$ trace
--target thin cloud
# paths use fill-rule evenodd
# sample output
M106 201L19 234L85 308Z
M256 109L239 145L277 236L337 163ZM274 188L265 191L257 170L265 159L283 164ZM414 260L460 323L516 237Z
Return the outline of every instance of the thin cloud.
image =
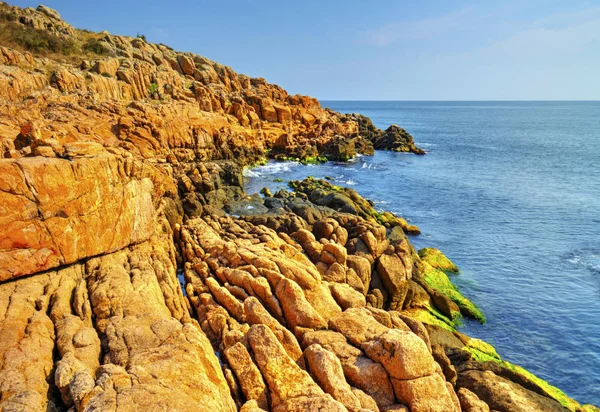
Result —
M381 27L361 33L360 38L363 43L375 46L386 46L398 42L408 40L423 40L440 36L448 32L461 27L465 24L465 20L471 20L476 17L473 9L469 7L439 16L417 20L404 20L381 26Z
M559 60L571 55L585 55L585 51L594 51L593 55L597 56L600 48L600 6L576 11L553 14L539 19L521 29L485 46L464 54L488 58L501 58L524 59L520 62L541 60L545 58L549 60Z

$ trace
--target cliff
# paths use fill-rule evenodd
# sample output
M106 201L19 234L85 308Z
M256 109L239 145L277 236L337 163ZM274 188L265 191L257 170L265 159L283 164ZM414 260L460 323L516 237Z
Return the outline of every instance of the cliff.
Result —
M268 195L252 208L243 189L242 168L272 157L305 161L346 160L359 153L370 154L376 148L422 153L404 130L394 125L382 132L360 115L343 115L324 108L313 98L291 94L263 79L250 78L200 56L134 38L74 29L48 7L20 9L0 2L0 139L3 157L0 161L0 411L76 410L81 411L177 410L252 411L527 411L598 410L591 406L582 406L528 372L501 359L490 345L456 331L462 315L485 321L483 314L453 286L446 272L456 269L438 250L415 251L406 235L419 231L400 217L378 211L355 191L312 179L292 183L294 191Z

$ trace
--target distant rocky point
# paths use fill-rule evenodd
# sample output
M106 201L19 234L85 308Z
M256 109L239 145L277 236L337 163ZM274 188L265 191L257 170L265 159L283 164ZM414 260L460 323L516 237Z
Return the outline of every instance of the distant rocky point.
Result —
M342 161L380 149L423 154L406 131L395 125L382 132L367 117L324 109L315 98L291 94L261 78L251 78L203 57L147 42L143 34L136 38L74 29L49 7L20 9L0 2L0 392L0 410L5 411L395 411L599 411L592 405L582 406L528 371L502 360L491 345L456 331L464 316L485 323L484 313L450 282L459 269L437 249L414 250L409 238L420 230L399 216L377 210L355 191L312 178L290 183L290 190L250 197L244 192L242 170L274 158L307 162Z

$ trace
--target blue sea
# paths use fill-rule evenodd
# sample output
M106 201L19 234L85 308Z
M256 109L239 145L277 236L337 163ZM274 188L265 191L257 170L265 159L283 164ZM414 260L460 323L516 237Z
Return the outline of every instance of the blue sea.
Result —
M580 402L600 404L600 102L392 102L328 101L322 105L344 113L357 112L370 117L376 126L384 129L394 122L412 134L418 146L428 151L426 156L376 151L375 156L363 156L348 164L330 162L320 165L274 162L248 172L247 192L253 193L265 186L275 189L286 187L285 183L274 183L273 178L301 179L309 175L317 177L333 176L338 184L351 187L375 202L378 208L399 214L420 227L423 234L410 238L416 248L435 247L441 250L459 266L461 273L451 278L486 314L488 321L485 325L466 320L461 331L492 343L504 359L522 366L561 389Z

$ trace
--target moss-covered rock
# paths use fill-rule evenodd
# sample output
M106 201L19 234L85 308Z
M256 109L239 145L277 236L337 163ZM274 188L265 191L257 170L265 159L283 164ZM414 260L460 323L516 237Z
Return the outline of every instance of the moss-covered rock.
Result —
M453 333L460 324L460 320L458 319L453 322L449 318L445 316L434 307L428 304L426 307L413 308L403 311L409 316L420 321L425 324L437 326Z
M405 233L412 234L416 234L420 233L419 229L415 225L411 225L404 219L389 212L380 212L376 211L372 202L359 195L355 190L334 185L327 181L314 178L310 176L302 181L291 181L288 183L291 188L297 192L306 194L311 202L321 206L326 206L337 211L357 215L365 219L376 222L386 227L391 228L397 226L401 227Z
M260 191L260 193L266 197L266 198L270 198L274 196L268 187L263 187Z
M316 156L312 157L307 157L303 159L300 160L300 164L301 163L305 165L310 164L317 164L326 163L329 159L325 156Z
M427 262L433 267L439 270L446 272L458 273L459 271L458 267L440 251L434 248L423 248L418 251L418 254L421 260Z
M570 398L562 391L520 366L511 363L503 359L492 345L485 341L467 336L457 331L455 327L440 313L431 307L410 308L403 312L411 317L420 321L427 325L430 335L435 342L441 343L451 352L457 349L468 352L467 358L458 355L459 363L465 360L475 361L482 364L478 367L468 366L461 368L467 371L471 369L490 370L524 386L538 393L553 399L569 410L575 412L598 412L598 408L592 405L581 405L576 401Z
M584 410L579 403L569 397L562 391L518 365L513 364L504 360L498 355L493 346L486 342L476 339L470 339L464 347L471 355L473 359L479 362L494 362L502 367L507 369L522 377L526 380L530 381L543 391L549 397L557 401L563 406L573 412L586 411L593 411L598 409L589 409L590 407L595 408L591 405L586 405Z
M462 314L477 320L481 323L485 323L486 319L483 313L468 299L462 295L444 272L435 268L426 261L422 261L420 265L420 275L426 284L433 289L445 295L458 305Z

